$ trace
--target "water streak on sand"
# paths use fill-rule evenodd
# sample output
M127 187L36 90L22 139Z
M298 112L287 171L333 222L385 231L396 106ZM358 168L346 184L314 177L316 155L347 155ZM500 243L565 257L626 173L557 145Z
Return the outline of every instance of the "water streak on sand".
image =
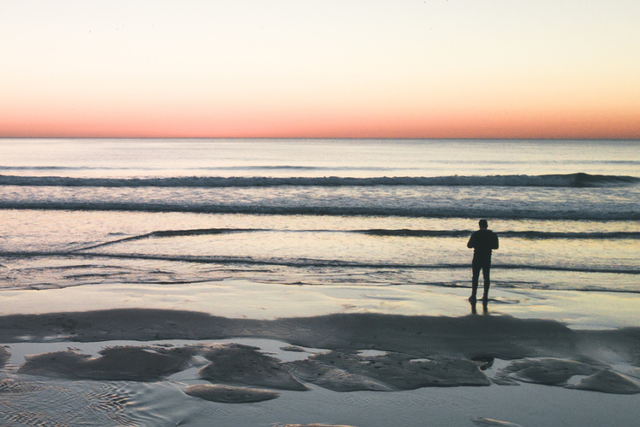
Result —
M136 236L127 237L86 247L75 249L74 252L122 243L151 238L176 237L199 236L215 235L235 233L278 232L288 232L282 230L227 228L214 228L210 229L174 230L160 230ZM500 237L505 238L550 239L630 239L635 240L640 238L640 232L587 232L583 233L567 232L509 231L511 230L500 231ZM290 230L289 233L355 233L376 236L413 237L450 237L454 238L467 237L473 232L469 230L414 230L408 229L394 230L388 229L352 230L332 230L328 229L322 230L315 229L313 230Z
M479 417L477 418L472 418L472 421L477 425L487 427L523 427L519 424L511 423L509 422L496 420L483 417Z

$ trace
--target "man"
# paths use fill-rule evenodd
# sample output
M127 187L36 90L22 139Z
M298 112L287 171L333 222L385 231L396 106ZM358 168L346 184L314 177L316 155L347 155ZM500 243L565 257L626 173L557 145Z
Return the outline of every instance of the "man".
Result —
M472 294L468 301L475 304L478 285L478 280L481 269L483 273L484 284L483 303L488 302L488 295L490 284L490 272L492 249L499 249L499 242L498 237L495 233L488 229L488 222L483 219L479 221L479 230L472 234L467 245L468 248L474 248L474 255L472 263Z

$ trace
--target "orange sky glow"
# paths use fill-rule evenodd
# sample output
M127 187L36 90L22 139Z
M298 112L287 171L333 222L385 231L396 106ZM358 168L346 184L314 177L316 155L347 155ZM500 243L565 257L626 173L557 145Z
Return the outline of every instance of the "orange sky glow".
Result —
M524 5L505 0L404 2L354 2L276 0L268 5L257 1L187 1L183 7L172 1L142 2L135 8L125 1L101 4L64 0L56 5L27 0L2 5L0 12L0 41L5 65L0 71L0 137L100 137L299 138L459 138L640 139L640 30L634 17L640 17L640 5L634 1L589 3L543 1Z

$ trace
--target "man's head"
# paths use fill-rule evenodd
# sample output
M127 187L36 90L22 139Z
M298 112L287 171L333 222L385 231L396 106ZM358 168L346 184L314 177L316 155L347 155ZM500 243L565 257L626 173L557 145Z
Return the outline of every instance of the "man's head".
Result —
M487 220L483 219L482 218L479 222L479 225L480 229L486 229L488 228L488 224Z

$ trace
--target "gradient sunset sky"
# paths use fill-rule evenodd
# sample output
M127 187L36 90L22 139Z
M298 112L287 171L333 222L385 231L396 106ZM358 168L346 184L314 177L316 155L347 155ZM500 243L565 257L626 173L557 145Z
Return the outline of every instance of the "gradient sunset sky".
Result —
M0 0L0 137L320 137L415 138L640 138L640 0L567 1L559 0L224 0L137 1L133 0Z

